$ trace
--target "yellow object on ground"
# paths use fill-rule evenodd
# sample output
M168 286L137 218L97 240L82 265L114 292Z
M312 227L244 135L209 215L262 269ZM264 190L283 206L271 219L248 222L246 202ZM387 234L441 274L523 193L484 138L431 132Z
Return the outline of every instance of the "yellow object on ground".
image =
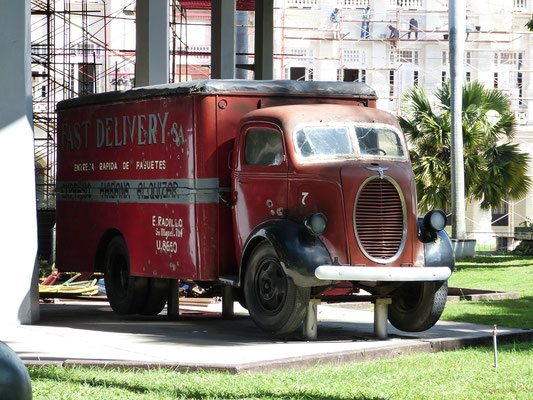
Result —
M98 293L97 279L90 281L72 282L75 277L59 285L43 285L39 284L39 293L54 293L86 295L86 296L97 295Z

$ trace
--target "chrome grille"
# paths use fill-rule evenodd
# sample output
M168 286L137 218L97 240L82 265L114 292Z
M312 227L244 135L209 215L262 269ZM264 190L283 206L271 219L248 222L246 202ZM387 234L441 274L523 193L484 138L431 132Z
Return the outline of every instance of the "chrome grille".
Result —
M405 209L403 199L396 186L389 178L382 179L378 177L373 177L366 181L360 189L356 201L354 215L354 226L357 239L362 250L371 260L382 263L392 261L400 251L404 241L405 221Z

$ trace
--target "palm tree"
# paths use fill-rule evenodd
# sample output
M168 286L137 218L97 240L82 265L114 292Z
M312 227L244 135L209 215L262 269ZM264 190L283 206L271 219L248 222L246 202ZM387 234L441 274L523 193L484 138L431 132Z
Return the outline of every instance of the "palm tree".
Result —
M525 26L531 31L533 31L533 18L531 18L526 24Z
M462 121L464 149L465 181L465 195L468 200L478 200L483 210L500 207L502 200L516 200L525 196L531 186L531 179L527 176L529 156L519 151L519 146L512 143L516 124L508 99L499 91L486 89L479 81L464 84L462 94ZM434 92L437 102L436 106L431 104L423 88L416 86L406 93L402 102L402 115L398 117L401 126L410 141L413 168L416 178L419 206L421 212L427 211L433 208L450 209L451 201L450 154L451 140L450 81Z

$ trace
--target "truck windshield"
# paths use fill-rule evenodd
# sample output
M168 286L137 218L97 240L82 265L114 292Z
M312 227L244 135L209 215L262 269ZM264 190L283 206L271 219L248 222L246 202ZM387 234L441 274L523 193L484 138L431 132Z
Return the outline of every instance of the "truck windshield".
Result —
M308 162L319 161L335 158L389 158L405 160L407 154L404 143L400 135L391 126L377 125L344 125L332 126L323 125L319 126L307 126L297 128L294 134L294 145L298 158Z

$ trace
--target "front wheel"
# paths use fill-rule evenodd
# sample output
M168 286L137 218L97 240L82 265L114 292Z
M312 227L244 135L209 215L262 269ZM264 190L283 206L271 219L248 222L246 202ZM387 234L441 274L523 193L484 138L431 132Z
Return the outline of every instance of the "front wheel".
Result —
M448 290L448 284L445 280L444 282L415 282L403 284L394 295L388 312L389 320L394 327L400 330L410 332L417 332L424 331L432 327L439 319L444 309L446 303Z
M280 335L292 333L302 324L310 296L310 289L301 287L295 285L292 279L288 278L273 247L268 242L263 242L254 249L247 264L244 286L245 302L251 317L260 328L273 334Z

